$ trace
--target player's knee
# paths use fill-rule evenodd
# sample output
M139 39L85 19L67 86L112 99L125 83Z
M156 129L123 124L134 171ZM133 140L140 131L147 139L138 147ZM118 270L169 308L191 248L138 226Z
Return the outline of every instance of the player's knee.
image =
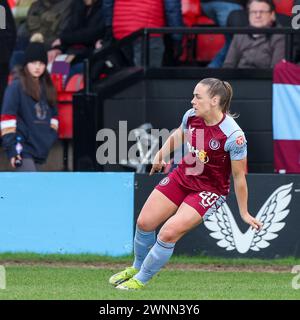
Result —
M153 231L153 229L152 225L149 220L150 219L148 219L144 217L139 216L137 220L137 225L140 230L147 231L147 232L149 231Z
M177 242L180 237L180 234L174 228L170 227L166 227L161 229L158 235L158 238L164 242L168 242L173 243Z

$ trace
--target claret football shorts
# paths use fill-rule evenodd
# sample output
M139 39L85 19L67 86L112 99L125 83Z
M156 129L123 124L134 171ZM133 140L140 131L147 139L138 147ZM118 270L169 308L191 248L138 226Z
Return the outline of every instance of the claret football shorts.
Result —
M213 213L226 201L226 197L206 190L195 191L182 186L179 182L177 175L175 171L172 171L167 177L163 178L155 188L165 195L165 196L179 207L183 201L184 202L192 207L202 216L204 220Z

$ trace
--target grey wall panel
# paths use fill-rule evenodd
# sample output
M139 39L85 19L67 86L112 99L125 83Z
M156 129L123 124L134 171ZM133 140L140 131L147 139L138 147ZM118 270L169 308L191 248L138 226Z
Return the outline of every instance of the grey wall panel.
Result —
M272 163L273 161L273 142L272 133L270 132L252 133L252 132L246 133L248 145L248 160L249 162L262 163Z
M133 85L115 94L114 94L113 98L116 99L125 99L130 98L128 99L135 98L143 98L144 96L144 81L139 81L141 82L136 83Z
M169 98L192 98L192 94L195 86L198 82L198 80L192 79L193 80L171 79L164 79L162 80L158 79L152 80L147 80L147 92L151 97L156 98L164 99ZM233 94L234 99L265 99L272 96L272 82L269 80L228 80L233 88Z
M158 79L154 80L147 80L147 93L148 97L152 98L161 99L173 99L177 98L192 99L193 92L194 88L198 81L196 80L184 80L182 81L177 79L171 80L173 79L163 80Z
M272 104L271 100L247 100L245 99L241 100L237 100L233 99L231 106L232 113L236 113L239 115L236 120L240 126L244 131L255 131L253 132L262 131L272 131Z
M104 127L113 129L117 131L118 127L119 121L128 121L128 128L132 129L137 127L141 124L145 122L145 113L146 115L145 101L141 99L124 99L120 100L118 99L114 100L110 99L105 101L104 106Z
M233 88L233 95L234 99L241 99L250 100L255 99L253 100L260 99L267 99L272 97L272 83L271 79L269 80L226 80L229 81Z

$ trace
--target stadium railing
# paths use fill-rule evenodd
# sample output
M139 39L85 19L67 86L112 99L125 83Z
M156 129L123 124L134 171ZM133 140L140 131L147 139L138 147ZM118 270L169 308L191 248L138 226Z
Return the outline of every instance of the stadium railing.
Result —
M94 82L90 77L90 70L97 61L105 59L109 55L114 53L114 51L131 44L139 38L142 38L143 47L142 52L142 66L145 73L149 67L149 39L151 34L184 34L182 35L214 34L284 34L286 39L285 44L285 59L288 61L293 62L293 55L294 35L300 32L290 27L263 28L241 27L224 27L207 26L203 27L194 27L190 28L182 27L171 28L167 27L163 28L149 28L141 29L124 38L109 45L99 50L95 50L94 54L89 59L85 61L85 69L84 73L85 91L89 92Z

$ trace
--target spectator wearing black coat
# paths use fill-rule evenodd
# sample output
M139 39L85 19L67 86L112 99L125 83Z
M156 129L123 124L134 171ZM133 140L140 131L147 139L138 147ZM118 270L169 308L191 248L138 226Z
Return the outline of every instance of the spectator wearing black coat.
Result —
M0 0L0 5L2 9L1 11L3 14L5 10L5 27L3 30L1 25L0 28L0 41L1 45L0 56L0 110L1 112L2 101L4 92L7 85L7 81L9 72L9 61L15 44L16 38L16 28L14 19L11 11L6 0Z
M75 0L74 6L69 24L66 28L52 44L52 49L48 53L49 62L53 62L58 54L66 54L73 58L68 61L72 60L73 72L81 68L78 65L94 51L96 41L104 37L105 27L104 17L102 7L102 0Z

